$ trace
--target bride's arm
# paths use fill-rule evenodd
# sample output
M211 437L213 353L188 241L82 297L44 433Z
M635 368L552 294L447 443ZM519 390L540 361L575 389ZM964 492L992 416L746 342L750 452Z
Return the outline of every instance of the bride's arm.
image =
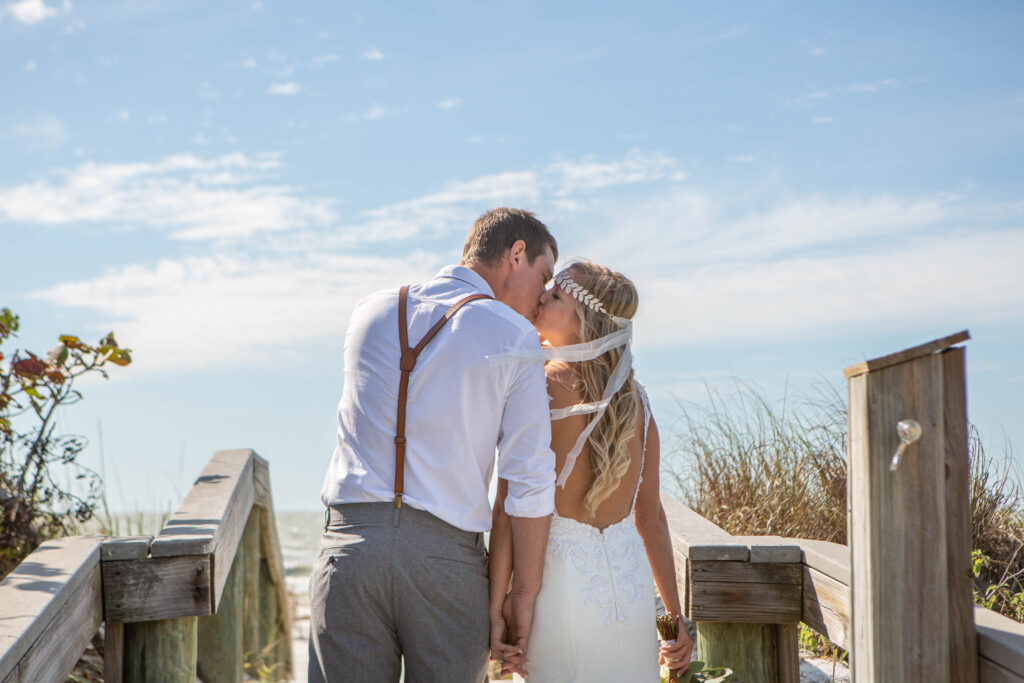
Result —
M490 642L494 657L499 656L498 646L505 640L505 623L502 612L503 605L508 591L513 569L511 519L505 511L504 505L508 490L508 484L506 480L498 478L496 497L492 513L492 523L489 542L489 611L491 630Z
M643 480L639 490L635 513L635 523L644 543L656 587L668 612L678 618L681 613L670 534L665 513L660 500L660 440L656 423L652 418L647 437L647 446L642 474ZM671 668L684 668L688 666L693 644L686 629L680 625L676 646L663 653Z

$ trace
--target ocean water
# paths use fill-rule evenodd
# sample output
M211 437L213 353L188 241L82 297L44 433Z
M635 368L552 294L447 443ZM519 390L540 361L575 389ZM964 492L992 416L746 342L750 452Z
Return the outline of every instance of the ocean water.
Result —
M278 535L280 543L288 590L294 595L304 595L308 593L308 582L312 566L317 554L324 521L324 513L320 511L275 511Z

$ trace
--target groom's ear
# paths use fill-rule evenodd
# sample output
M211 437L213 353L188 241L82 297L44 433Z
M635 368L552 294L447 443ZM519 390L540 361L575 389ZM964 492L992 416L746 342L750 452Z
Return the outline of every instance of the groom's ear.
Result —
M528 261L525 241L521 239L514 242L506 253L506 259L513 271L517 270L524 266L528 265Z

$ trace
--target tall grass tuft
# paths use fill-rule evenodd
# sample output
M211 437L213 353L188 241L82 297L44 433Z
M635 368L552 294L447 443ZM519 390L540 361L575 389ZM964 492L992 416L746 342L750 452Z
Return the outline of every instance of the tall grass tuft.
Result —
M821 388L816 395L772 403L758 387L737 380L729 395L709 388L707 405L682 404L673 451L666 456L666 467L684 501L698 513L734 535L776 535L846 543L846 450L847 410L844 398L832 387ZM981 436L972 424L968 440L976 602L1024 623L1024 494L1012 463L1012 447L1005 445L1006 457L996 460L986 453Z
M733 535L777 535L846 543L846 523L845 406L834 390L823 390L818 396L773 405L759 388L739 381L730 396L708 388L708 407L683 406L674 451L668 458L670 474L686 504Z

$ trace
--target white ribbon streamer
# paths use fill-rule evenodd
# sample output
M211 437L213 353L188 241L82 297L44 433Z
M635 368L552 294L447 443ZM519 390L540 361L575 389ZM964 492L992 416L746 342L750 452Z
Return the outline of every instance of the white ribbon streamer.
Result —
M518 350L486 356L492 366L521 362L544 362L551 361L574 362L592 360L615 348L625 346L624 350L609 378L600 400L589 403L582 403L550 411L550 419L554 421L577 415L595 414L577 438L574 445L567 455L565 464L557 479L557 485L563 488L583 447L605 412L611 400L624 384L632 367L631 345L633 330L633 321L624 318L612 317L623 328L596 340L577 344L529 350Z

